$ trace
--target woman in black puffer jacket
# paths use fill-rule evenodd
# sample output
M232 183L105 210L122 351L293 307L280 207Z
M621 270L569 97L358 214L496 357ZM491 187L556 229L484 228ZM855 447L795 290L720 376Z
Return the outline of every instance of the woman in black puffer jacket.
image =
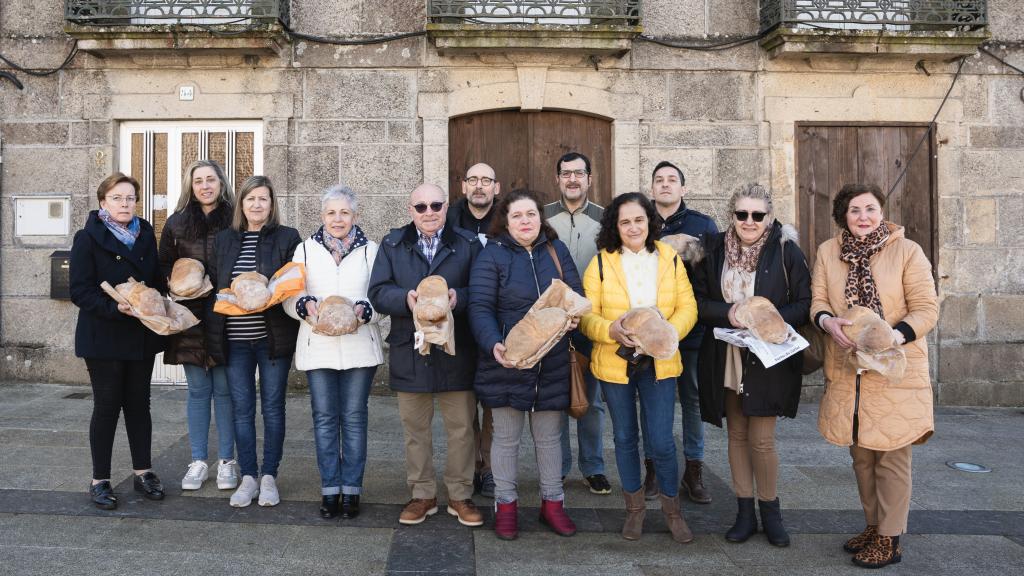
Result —
M561 413L569 407L569 338L564 336L533 369L516 370L504 357L505 349L503 342L510 329L522 319L553 279L562 278L576 293L583 294L580 277L568 250L545 220L538 200L527 190L517 190L502 198L492 222L491 239L473 265L470 282L469 320L474 336L481 349L474 387L479 401L493 412L494 428L491 455L495 486L496 515L495 530L499 538L511 539L517 536L516 512L517 508L516 475L517 459L524 420L528 412L538 460L542 497L541 519L560 535L575 534L575 527L563 509L564 492L561 480L561 450L560 435Z
M208 439L211 417L210 408L213 403L217 424L218 448L217 485L219 489L235 489L239 480L239 468L234 456L234 434L231 399L225 366L216 364L207 352L205 332L207 324L201 323L183 332L169 337L163 360L166 365L182 364L188 385L187 418L191 456L191 462L181 484L183 490L199 490L208 476ZM160 238L159 259L163 274L169 279L175 262L181 258L195 259L207 267L213 256L214 236L231 224L233 205L233 191L220 165L211 160L199 160L190 165L184 174L180 198L174 212L166 221ZM205 297L181 301L197 318L203 318L205 308L214 297L212 292Z

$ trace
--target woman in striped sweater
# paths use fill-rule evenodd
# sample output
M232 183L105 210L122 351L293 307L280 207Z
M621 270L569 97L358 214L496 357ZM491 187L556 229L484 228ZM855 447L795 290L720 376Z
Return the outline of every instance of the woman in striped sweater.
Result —
M282 454L285 431L285 395L288 373L295 348L298 326L278 304L263 312L240 316L225 316L212 312L212 300L207 313L207 342L209 355L219 364L226 364L228 383L232 397L235 435L242 481L230 500L231 506L246 507L257 497L260 506L273 506L280 502L275 479ZM229 287L233 279L244 272L258 272L268 278L290 260L301 241L298 230L279 224L279 212L273 187L269 179L263 176L251 176L239 189L232 225L216 235L214 246L214 259L207 265L216 290ZM256 403L255 371L258 367L260 375L260 396L264 427L264 453L262 470L258 468L255 419Z

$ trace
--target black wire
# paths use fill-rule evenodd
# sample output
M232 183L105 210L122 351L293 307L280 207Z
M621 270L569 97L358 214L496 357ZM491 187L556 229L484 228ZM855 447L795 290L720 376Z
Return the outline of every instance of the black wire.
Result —
M667 47L698 51L717 51L729 49L760 40L766 36L769 31L765 30L758 34L731 39L720 42L707 44L686 44L644 35L640 35L635 39Z
M1013 65L1008 62L987 49L984 45L977 47L981 52L991 57L1006 66L1010 68L1023 75L1024 75L1024 70Z
M958 67L947 91L926 130L917 144L901 172L886 194L887 200L902 181L911 167L916 156L934 129L935 123L956 84L966 60L967 56L962 56L960 60Z
M49 76L58 72L64 69L70 64L77 54L78 50L77 46L78 42L76 38L73 43L71 49L63 62L57 68L51 69L29 69L19 65L10 60L6 57L0 54L0 60L16 70L31 76L42 77Z

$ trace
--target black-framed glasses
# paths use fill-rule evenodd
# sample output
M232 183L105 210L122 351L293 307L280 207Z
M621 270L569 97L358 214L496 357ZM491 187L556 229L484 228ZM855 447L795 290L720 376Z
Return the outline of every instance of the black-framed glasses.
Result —
M589 172L583 169L579 169L575 170L563 170L559 172L560 178L564 179L568 179L574 175L577 179L583 179L584 177L589 175Z
M471 186L477 186L478 184L485 187L492 185L495 181L494 179L487 177L478 177L474 176L463 179L467 184Z
M734 211L734 216L738 222L743 222L747 221L749 217L752 217L754 222L761 223L767 215L767 212L754 211L752 212L744 210Z
M426 203L419 203L412 206L412 207L417 213L422 214L426 213L428 207L433 212L439 212L443 209L445 202L432 202L428 204Z

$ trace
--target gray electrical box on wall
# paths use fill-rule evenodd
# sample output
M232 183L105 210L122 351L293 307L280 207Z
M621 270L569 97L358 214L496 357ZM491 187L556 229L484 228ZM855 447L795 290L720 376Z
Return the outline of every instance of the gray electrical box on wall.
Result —
M70 300L69 277L71 252L68 250L58 250L51 253L50 258L50 297L53 299Z

